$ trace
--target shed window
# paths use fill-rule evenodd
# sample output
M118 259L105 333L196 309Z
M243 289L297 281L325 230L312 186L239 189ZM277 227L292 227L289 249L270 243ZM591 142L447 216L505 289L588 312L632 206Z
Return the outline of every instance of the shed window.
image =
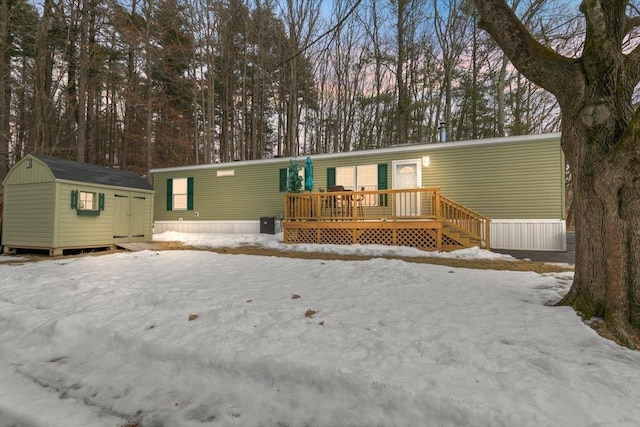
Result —
M75 209L78 216L99 216L101 211L105 209L105 194L103 193L87 192L85 191L71 190L71 209Z
M167 210L193 210L194 201L193 200L193 177L187 178L176 178L167 180Z
M83 210L96 210L95 204L96 194L94 193L81 191L79 198L80 198L79 203L78 209Z

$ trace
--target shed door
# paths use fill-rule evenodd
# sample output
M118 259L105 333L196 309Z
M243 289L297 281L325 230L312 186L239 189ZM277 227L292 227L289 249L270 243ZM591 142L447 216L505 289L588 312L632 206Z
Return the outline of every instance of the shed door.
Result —
M130 216L131 218L129 195L115 194L114 230L114 240L117 242L125 242L129 241L130 235Z
M144 229L145 211L145 204L146 198L143 196L134 196L131 200L131 208L130 223L131 237L137 241L144 238L145 228Z

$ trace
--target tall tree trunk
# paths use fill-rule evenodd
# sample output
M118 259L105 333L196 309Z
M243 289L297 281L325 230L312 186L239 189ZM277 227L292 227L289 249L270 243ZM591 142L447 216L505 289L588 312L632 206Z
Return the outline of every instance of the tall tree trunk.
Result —
M562 114L562 144L572 175L576 230L576 266L573 286L560 304L571 305L587 318L595 316L604 318L604 326L620 343L640 349L640 109L632 106L632 94L640 79L640 46L636 46L630 53L623 53L623 41L639 20L626 16L627 2L583 1L580 7L586 22L584 50L580 59L566 58L547 48L535 40L502 0L475 0L482 18L481 26L487 29L519 70L533 82L553 93L558 100Z
M126 87L124 97L124 108L123 129L121 139L121 145L118 155L120 168L128 168L130 161L131 151L134 142L135 104L134 97L137 90L136 84L137 78L135 65L137 54L136 45L133 40L128 40L126 48ZM137 0L131 0L130 16L135 16L138 14L137 7Z
M51 100L51 93L52 63L49 45L49 33L51 16L53 5L53 0L45 0L43 8L43 13L39 24L36 45L36 57L35 62L36 72L35 95L34 107L35 111L35 118L34 122L35 130L34 152L48 153L52 137L50 130Z
M397 121L396 144L407 143L407 114L408 106L406 90L405 71L405 60L406 56L405 39L405 12L407 5L407 0L397 0L397 21L396 25L397 47L396 70L397 100Z
M298 84L298 59L294 58L289 62L290 76L288 92L287 113L286 148L285 155L294 156L298 154L298 101L298 94L297 90Z
M88 40L89 14L91 9L91 5L87 3L91 0L83 0L80 12L81 16L80 21L80 42L78 64L77 106L76 104L77 135L76 140L77 145L76 150L76 160L83 163L85 162L86 140L86 125L87 103L87 79L89 63L88 58Z
M506 136L506 107L505 94L506 76L507 66L509 62L507 56L503 54L500 70L498 74L496 91L497 109L497 132L498 136Z
M9 117L10 117L11 99L12 94L11 87L11 37L9 27L9 23L10 9L8 0L0 0L0 39L0 183L7 174L9 167L10 122Z
M608 108L602 105L603 97L598 95L578 108L564 107L563 111L576 109L577 114L571 116L563 114L563 132L568 135L563 138L563 145L572 173L574 199L573 203L576 233L576 268L573 287L560 304L573 306L587 318L602 317L612 333L627 345L640 344L637 334L640 329L640 121L640 112L636 112L635 116L626 131L616 140L600 136L597 127L615 127L614 119L616 98L609 95ZM603 150L606 140L611 147ZM594 92L602 94L601 89Z
M145 143L145 152L144 161L146 176L151 180L150 170L152 165L153 153L153 124L154 106L153 97L152 66L153 62L152 55L151 27L153 24L152 16L153 18L153 4L152 0L145 0L145 71L147 75L146 111Z

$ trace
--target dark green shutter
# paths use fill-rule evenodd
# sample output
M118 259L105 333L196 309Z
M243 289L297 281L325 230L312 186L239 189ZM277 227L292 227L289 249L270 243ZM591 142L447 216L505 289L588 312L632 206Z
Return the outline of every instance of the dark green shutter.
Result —
M286 192L287 190L287 180L288 172L287 168L281 168L283 169L279 169L279 191L282 192Z
M336 171L335 167L330 167L332 168L327 168L327 189L329 189L333 186L336 185Z
M105 194L103 193L99 193L99 203L98 210L103 211L105 208Z
M167 211L171 211L172 209L173 189L173 179L167 179L166 203L166 207Z
M76 190L72 190L71 193L71 209L77 209L78 205L78 191Z
M193 189L194 185L194 181L193 177L189 177L188 179L187 177L187 210L193 210L194 208L194 191Z
M384 164L378 164L378 190L387 190L388 188L387 164L383 163ZM379 195L379 206L388 206L388 195L384 194Z

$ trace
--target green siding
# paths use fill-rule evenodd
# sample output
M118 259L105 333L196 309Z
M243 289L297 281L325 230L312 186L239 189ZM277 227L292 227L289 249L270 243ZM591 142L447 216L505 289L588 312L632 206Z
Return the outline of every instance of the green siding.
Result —
M54 182L42 183L16 185L5 185L4 192L4 213L2 230L3 234L2 243L8 246L14 245L38 247L48 247L52 244L53 238L54 210L55 203L54 196Z
M482 150L475 150L471 147L463 147L453 150L447 150L430 155L430 166L422 169L422 186L439 186L444 195L482 214L495 219L558 219L564 217L564 159L558 142L540 142L536 143L487 146Z
M89 246L105 244L111 244L113 241L113 220L114 222L112 196L110 193L108 199L105 193L105 210L100 212L100 216L83 216L77 214L77 210L71 208L71 203L72 191L76 191L95 192L97 198L99 193L106 190L101 187L97 187L79 184L65 184L58 184L58 206L56 230L56 240L53 247L78 246Z
M58 247L76 246L76 247L112 244L118 241L133 241L142 239L132 237L143 233L147 241L152 238L152 216L153 196L149 193L113 189L85 184L59 183L57 192L58 204L56 231L56 239L53 246ZM84 191L104 194L104 207L99 216L84 216L78 215L76 210L70 208L72 190ZM116 194L128 202L124 205L129 209L120 216L116 216L115 202ZM115 239L113 235L118 235L126 230L126 239ZM146 198L144 200L140 199L136 202L132 200L134 196ZM145 207L147 213L142 209L141 204Z
M159 173L155 175L156 195L167 195L167 180L179 178L193 178L193 210L167 210L166 196L156 198L154 212L154 220L162 221L183 219L188 220L257 220L264 216L274 216L278 217L283 213L284 199L284 193L279 191L280 169L288 167L289 159L283 159L282 163L259 163L237 167L232 165L222 170L234 170L234 175L217 177L216 170L207 169L191 170L181 172ZM318 172L314 171L314 177L318 176Z
M331 168L370 164L384 165L378 169L384 173L386 163L386 181L389 189L393 188L392 160L420 159L428 154L431 165L422 168L422 187L440 187L444 195L491 218L528 219L564 219L564 160L558 139L542 138L538 140L519 141L514 139L494 144L460 145L453 143L429 144L414 151L390 150L370 151L361 155L350 153L343 155L314 156L314 189L327 188L331 179ZM165 221L182 219L186 221L207 220L229 221L236 220L257 220L263 216L279 216L283 213L284 196L279 190L280 170L287 167L289 158L281 161L257 161L235 165L231 163L207 168L186 168L182 170L159 170L154 173L157 195L165 195L167 179L194 177L194 211L166 211L166 197L158 197L155 203L154 220ZM234 176L217 177L217 170L234 170ZM381 176L378 182L385 183Z
M32 167L28 169L26 166L26 158L23 158L11 168L9 175L8 173L3 183L5 186L30 184L39 183L52 182L54 181L54 177L47 165L43 162L35 158L32 158Z

